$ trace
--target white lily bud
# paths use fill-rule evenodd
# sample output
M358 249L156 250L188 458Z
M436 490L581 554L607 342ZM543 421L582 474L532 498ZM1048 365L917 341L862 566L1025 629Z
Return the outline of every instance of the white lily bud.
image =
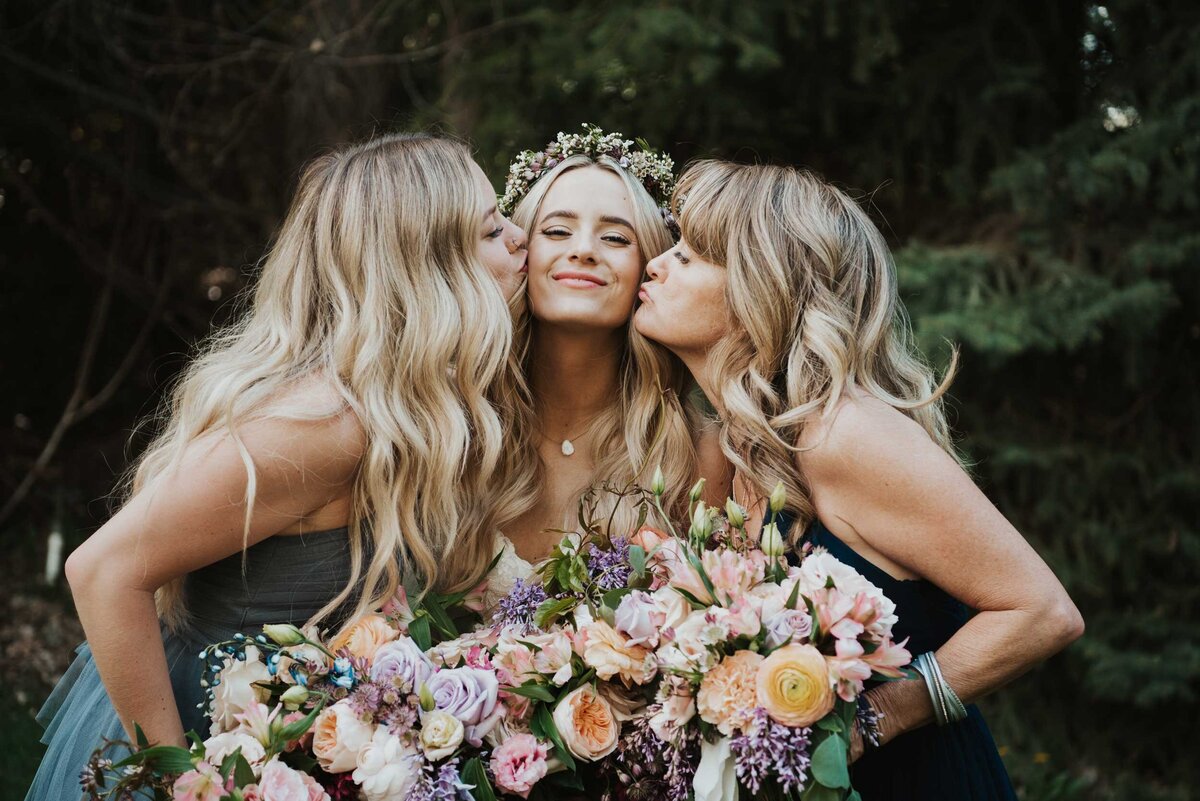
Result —
M763 527L760 539L760 548L764 554L771 558L777 558L783 555L784 551L784 545L782 536L777 525L773 521Z
M783 510L786 501L787 495L782 481L779 481L771 493L769 502L771 511L777 513Z
M309 690L298 684L293 686L283 693L280 699L287 708L297 708L307 700L309 696Z
M654 473L651 484L651 492L656 496L660 496L664 494L665 490L665 479L660 466L657 466Z
M264 633L272 640L280 646L288 646L297 645L305 641L304 635L296 626L289 624L264 624L263 629Z
M705 484L705 479L701 478L692 488L689 495L691 503L696 503L701 498Z
M745 522L745 510L730 497L726 503L726 515L730 525L736 528L742 527Z

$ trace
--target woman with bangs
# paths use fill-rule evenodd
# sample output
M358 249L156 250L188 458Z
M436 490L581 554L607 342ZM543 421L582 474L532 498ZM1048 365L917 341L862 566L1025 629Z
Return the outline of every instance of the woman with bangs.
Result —
M685 402L690 383L682 364L666 350L646 340L630 326L647 260L671 245L673 235L663 208L673 180L671 159L585 124L585 134L561 135L540 152L526 151L513 164L502 205L529 234L528 306L517 324L517 353L529 391L512 441L538 493L522 513L504 523L504 555L489 586L489 601L495 601L560 541L562 528L572 528L578 501L587 489L605 484L623 488L635 482L647 487L656 466L662 465L668 490L666 502L679 511L700 472L697 450L706 444L696 433L700 418ZM629 537L637 521L633 504L621 502L616 511L613 534ZM725 463L712 437L708 454L717 456L709 481L711 497L722 496L721 477Z
M683 234L678 244L651 261L635 323L639 332L669 348L684 361L721 416L720 446L735 468L734 495L760 526L771 487L781 480L786 489L791 540L821 546L879 586L897 605L896 641L906 640L920 678L874 686L862 695L852 751L852 783L865 801L888 799L1015 799L1013 789L975 700L1007 683L1082 635L1083 623L1078 611L1050 569L968 477L952 445L942 401L954 368L939 382L915 349L897 291L893 261L881 234L863 210L844 193L812 174L786 167L707 161L687 169L673 197Z
M513 334L508 302L523 282L525 234L498 213L493 189L462 143L424 135L391 135L333 152L307 166L242 321L214 336L184 373L165 410L164 427L137 464L123 508L70 556L65 569L88 641L40 714L49 746L27 798L55 800L79 796L78 777L92 751L106 739L126 739L138 724L152 743L185 745L185 730L205 732L199 651L207 645L281 621L333 629L395 595L403 574L429 586L460 588L476 583L491 557L496 519L528 491L507 481L502 432L510 423L501 415L515 378L507 370Z

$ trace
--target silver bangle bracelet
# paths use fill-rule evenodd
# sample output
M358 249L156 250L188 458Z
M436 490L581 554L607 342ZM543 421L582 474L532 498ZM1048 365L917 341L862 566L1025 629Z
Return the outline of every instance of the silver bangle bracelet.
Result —
M945 680L935 656L932 652L926 652L917 656L912 665L922 675L933 706L935 720L940 727L963 720L967 717L967 710L961 700Z

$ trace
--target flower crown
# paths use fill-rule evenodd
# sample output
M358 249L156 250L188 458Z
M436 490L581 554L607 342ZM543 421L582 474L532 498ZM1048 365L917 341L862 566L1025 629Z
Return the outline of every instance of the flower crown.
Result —
M582 155L595 159L605 156L609 157L637 179L656 202L666 224L677 239L679 235L679 228L668 207L670 197L675 185L674 162L669 156L655 152L643 139L625 140L619 132L606 134L597 126L584 122L584 134L558 133L555 141L549 143L540 151L527 150L518 154L509 169L504 193L497 204L501 213L508 216L545 172L550 171L569 156Z

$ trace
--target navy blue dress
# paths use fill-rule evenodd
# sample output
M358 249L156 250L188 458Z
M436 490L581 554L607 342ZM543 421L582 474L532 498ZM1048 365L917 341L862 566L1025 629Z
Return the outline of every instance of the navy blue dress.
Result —
M189 574L185 580L185 604L190 614L182 632L163 631L163 641L174 694L184 727L206 737L208 726L197 704L205 700L200 682L204 664L197 656L205 646L233 638L234 633L259 634L264 623L303 624L345 588L351 574L350 549L346 528L300 535L271 537L246 549L245 576L241 552ZM106 739L123 740L127 738L101 680L87 642L77 648L77 656L36 717L45 729L42 742L48 746L25 801L74 801L83 797L78 778L92 752Z
M978 707L967 705L967 719L942 727L933 724L902 734L878 749L868 750L850 769L852 784L864 801L1016 801L1016 796L993 739ZM908 637L907 649L913 656L938 649L969 620L967 607L926 580L897 580L843 543L819 521L813 521L804 539L829 551L832 556L858 571L895 602L898 621L892 632L897 643ZM791 521L780 517L781 531Z

